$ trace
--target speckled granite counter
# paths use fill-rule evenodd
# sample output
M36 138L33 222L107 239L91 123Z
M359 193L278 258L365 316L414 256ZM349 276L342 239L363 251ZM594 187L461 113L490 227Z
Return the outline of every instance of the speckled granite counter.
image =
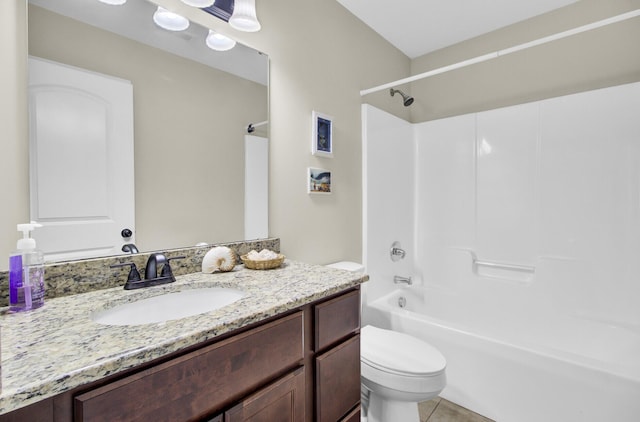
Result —
M316 265L311 265L287 260L281 268L265 271L248 270L239 265L233 272L210 274L194 273L177 277L177 281L172 284L125 292L121 287L106 289L48 300L43 308L21 314L3 314L0 318L1 335L2 383L0 397L0 414L16 409L168 354L331 295L366 281L367 277L360 278L349 272ZM136 326L104 326L91 321L91 313L120 304L167 292L213 286L238 288L246 293L245 297L234 303L218 310L174 321Z
M129 268L113 268L112 265L133 262L141 272L151 252L144 252L132 255L124 254L114 256L58 262L48 262L45 266L46 299L48 299L119 286L123 284ZM203 257L208 250L215 246L226 246L233 250L239 257L253 249L259 251L265 248L280 253L280 240L276 238L261 239L213 244L197 247L190 247L152 251L163 253L168 257L185 256L185 259L172 261L171 266L175 276L188 274L200 271ZM0 271L0 306L9 306L9 271Z

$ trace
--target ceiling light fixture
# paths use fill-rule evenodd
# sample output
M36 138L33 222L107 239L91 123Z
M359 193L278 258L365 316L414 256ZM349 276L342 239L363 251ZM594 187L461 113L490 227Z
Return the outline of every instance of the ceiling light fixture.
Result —
M206 38L206 45L210 48L217 51L227 51L231 49L236 45L236 41L232 40L232 39L214 31L210 29L207 37Z
M112 5L121 5L125 4L127 0L98 0L101 2L105 4Z
M257 19L255 5L255 0L235 0L233 13L229 20L229 24L235 29L246 32L255 32L261 30L261 25Z
M199 8L203 8L212 6L215 2L215 0L182 0L182 2L190 6Z
M182 16L175 13L169 11L159 6L153 16L153 19L156 24L162 28L171 31L180 31L184 30L188 28L190 23L188 19Z

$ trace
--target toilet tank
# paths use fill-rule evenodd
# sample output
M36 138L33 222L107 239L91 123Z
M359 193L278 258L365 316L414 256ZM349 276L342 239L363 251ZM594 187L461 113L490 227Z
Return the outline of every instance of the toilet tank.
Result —
M327 265L327 267L345 270L353 272L357 274L363 275L365 271L365 267L359 263L347 261L341 261L333 263Z

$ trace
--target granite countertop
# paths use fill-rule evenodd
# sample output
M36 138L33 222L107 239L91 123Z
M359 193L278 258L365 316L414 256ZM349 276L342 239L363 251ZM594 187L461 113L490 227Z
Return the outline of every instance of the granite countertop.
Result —
M368 279L346 271L286 260L281 268L264 271L250 270L238 265L233 272L208 274L196 273L178 276L175 283L142 289L127 291L119 287L46 300L44 307L25 313L3 313L0 317L1 343L1 373L0 414L5 413L163 356L331 295L360 284ZM242 290L247 294L235 303L211 312L168 322L133 326L113 326L101 325L92 321L92 313L118 305L163 293L202 287L230 287Z

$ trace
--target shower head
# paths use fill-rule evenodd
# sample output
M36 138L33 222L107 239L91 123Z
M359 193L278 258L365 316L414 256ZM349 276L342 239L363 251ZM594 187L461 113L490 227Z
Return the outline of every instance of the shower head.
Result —
M399 93L403 98L403 103L405 107L409 106L414 102L414 98L405 94L402 91L398 90L392 88L391 90L390 88L390 96L394 96L395 93Z

